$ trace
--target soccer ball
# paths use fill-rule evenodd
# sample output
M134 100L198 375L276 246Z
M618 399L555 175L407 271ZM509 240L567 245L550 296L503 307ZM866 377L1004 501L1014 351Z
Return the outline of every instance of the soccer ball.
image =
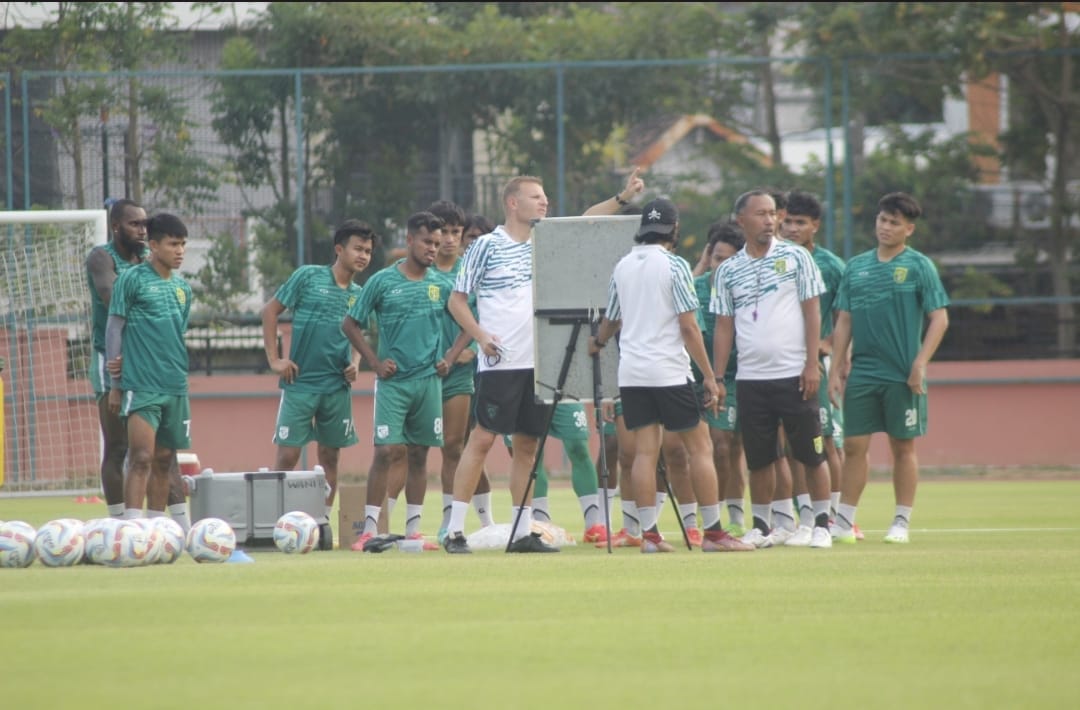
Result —
M184 552L186 542L183 527L172 518L160 517L153 519L153 524L161 539L161 551L157 562L167 564L175 562Z
M22 568L32 564L36 556L34 545L36 530L26 522L20 521L9 521L0 525L0 567Z
M147 552L140 564L147 565L156 564L159 560L163 550L163 540L153 522L154 519L143 518L132 520L142 528L147 537Z
M186 540L188 552L196 562L208 562L219 563L227 561L236 546L236 537L234 532L227 522L218 518L205 518L193 523Z
M115 525L116 519L111 518L91 519L84 524L83 531L85 543L84 548L84 561L93 564L102 564L101 556L105 553L107 529L110 525Z
M287 554L296 553L305 554L309 552L319 543L319 526L315 519L307 513L302 511L293 511L284 514L278 519L273 532L273 541L279 550Z
M112 567L134 567L144 565L148 553L149 543L149 536L141 525L130 519L116 520L115 524L107 527L106 542L107 549L102 556L103 563Z
M82 559L85 545L82 522L70 519L59 519L50 521L41 526L36 532L34 543L35 552L43 564L49 567L65 567L74 565Z

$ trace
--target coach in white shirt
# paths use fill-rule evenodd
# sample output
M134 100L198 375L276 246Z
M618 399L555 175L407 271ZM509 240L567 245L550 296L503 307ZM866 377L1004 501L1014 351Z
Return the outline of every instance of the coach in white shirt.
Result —
M590 341L590 354L596 354L620 328L618 381L625 425L634 434L635 454L631 476L643 534L641 552L671 552L673 548L658 531L655 498L656 469L664 429L679 433L688 451L691 480L699 506L705 536L700 549L707 552L754 549L729 536L721 528L716 474L713 461L711 440L692 383L690 363L691 357L705 376L705 405L716 411L719 390L695 316L699 306L688 262L672 252L678 239L678 212L673 202L659 198L643 206L641 224L632 251L617 263L610 282L608 307L595 338Z

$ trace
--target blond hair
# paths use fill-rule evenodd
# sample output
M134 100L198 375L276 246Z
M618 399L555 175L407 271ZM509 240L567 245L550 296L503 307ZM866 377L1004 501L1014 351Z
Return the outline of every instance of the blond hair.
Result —
M528 183L534 183L542 186L542 181L539 177L525 175L512 178L504 187L502 193L502 199L504 207L510 197L515 196L519 191L522 185Z

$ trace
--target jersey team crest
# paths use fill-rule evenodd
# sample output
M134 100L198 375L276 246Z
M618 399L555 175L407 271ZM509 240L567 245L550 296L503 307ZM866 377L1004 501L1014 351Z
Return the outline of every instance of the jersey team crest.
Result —
M177 287L175 291L178 303L182 306L186 304L186 295L182 288Z
M428 286L428 297L432 302L436 302L440 300L440 287L434 284Z
M894 282L899 284L905 282L907 277L908 271L907 267L897 267L894 271Z
M781 258L774 261L774 272L777 274L785 274L787 270L786 259Z

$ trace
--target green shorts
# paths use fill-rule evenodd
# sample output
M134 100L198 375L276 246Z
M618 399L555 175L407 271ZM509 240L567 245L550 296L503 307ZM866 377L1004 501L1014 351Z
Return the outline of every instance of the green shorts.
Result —
M332 393L312 393L283 388L276 420L273 443L284 447L301 447L313 440L323 447L342 448L358 443L352 411L351 389L342 388Z
M604 421L603 431L605 436L614 436L617 432L616 424L614 420L613 421ZM622 417L623 414L622 409L622 404L621 399L616 399L614 402L614 418Z
M121 407L121 416L126 418L136 414L149 423L156 433L155 440L156 445L162 448L177 449L187 449L191 447L190 429L191 419L188 395L169 395L145 392L126 391L123 395Z
M717 414L713 415L711 411L702 404L703 417L710 428L733 432L739 432L737 416L736 389L735 379L725 379L725 399ZM704 386L700 383L695 383L694 387L699 400L703 404Z
M829 398L827 379L823 378L820 385L818 394L819 402L819 412L822 434L826 438L835 438L839 435L842 439L843 434L842 417L841 410L833 406Z
M89 377L95 398L100 399L102 396L107 395L111 388L111 379L105 367L105 354L94 350L91 355L91 359L89 371Z
M583 402L562 402L555 407L550 430L551 436L562 441L588 441L590 435L588 417Z
M883 431L895 439L910 439L925 435L927 427L927 396L913 394L906 383L880 383L854 384L848 383L845 392L843 406L844 418L847 425L846 436L861 436Z
M474 368L470 362L469 364L454 366L445 378L442 378L442 398L444 402L463 394L473 395L475 391L475 373Z
M377 380L375 384L374 433L374 445L411 444L441 448L443 444L442 397L442 379L435 374L426 377L397 381L392 378L387 380Z

